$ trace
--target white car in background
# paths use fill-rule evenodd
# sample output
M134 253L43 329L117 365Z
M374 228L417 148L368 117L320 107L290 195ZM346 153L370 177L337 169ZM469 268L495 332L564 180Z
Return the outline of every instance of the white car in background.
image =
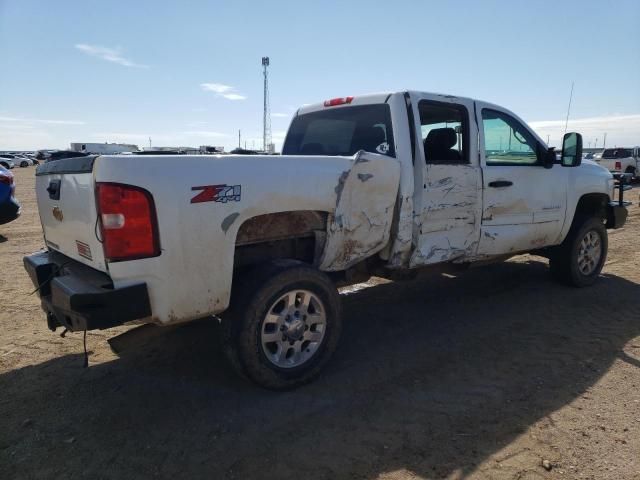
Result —
M10 159L15 165L25 168L23 167L34 166L34 161L30 158L24 156L16 154L2 154L2 157Z
M9 169L13 169L15 166L13 159L2 156L0 156L0 166L1 166L9 170Z

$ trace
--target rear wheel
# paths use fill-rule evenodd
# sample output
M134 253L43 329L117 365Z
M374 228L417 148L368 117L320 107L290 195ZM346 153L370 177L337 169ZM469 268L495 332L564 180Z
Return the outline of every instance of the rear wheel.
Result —
M553 276L564 283L578 287L592 285L597 279L605 263L608 247L607 231L602 220L594 217L587 217L576 220L564 242L557 249L550 258L550 266Z
M335 351L341 331L341 312L339 295L331 280L323 273L304 263L292 260L279 260L259 267L244 275L234 287L231 308L223 317L223 349L231 364L242 374L263 387L276 390L292 388L309 381L316 377Z
M630 174L632 175L631 179L632 181L636 179L637 177L636 170L637 169L632 166L628 166L626 170L625 169L625 173Z
M23 167L28 167L29 165L30 164L26 161L21 161L20 163L20 167L25 168Z

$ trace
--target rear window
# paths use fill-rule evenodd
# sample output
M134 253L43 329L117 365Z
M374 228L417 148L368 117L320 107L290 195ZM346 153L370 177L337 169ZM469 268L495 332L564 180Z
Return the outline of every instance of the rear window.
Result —
M372 105L331 108L298 116L293 119L283 147L282 154L287 155L335 155L350 156L361 150L395 157L395 151L392 132L390 110L387 104Z
M633 157L631 149L617 148L615 149L605 149L602 154L602 158L607 159Z

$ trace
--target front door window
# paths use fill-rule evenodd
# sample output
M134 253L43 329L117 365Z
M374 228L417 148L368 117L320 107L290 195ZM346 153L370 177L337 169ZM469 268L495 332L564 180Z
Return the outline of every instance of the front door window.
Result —
M505 113L483 108L482 116L484 135L486 165L520 165L525 166L538 164L540 160L538 154L538 143L528 130L518 121Z

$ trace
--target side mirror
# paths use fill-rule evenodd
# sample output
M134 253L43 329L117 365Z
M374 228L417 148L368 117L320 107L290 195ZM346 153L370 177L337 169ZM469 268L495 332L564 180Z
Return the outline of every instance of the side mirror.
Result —
M561 163L563 167L576 167L580 165L582 160L582 136L574 132L564 134L561 157Z

